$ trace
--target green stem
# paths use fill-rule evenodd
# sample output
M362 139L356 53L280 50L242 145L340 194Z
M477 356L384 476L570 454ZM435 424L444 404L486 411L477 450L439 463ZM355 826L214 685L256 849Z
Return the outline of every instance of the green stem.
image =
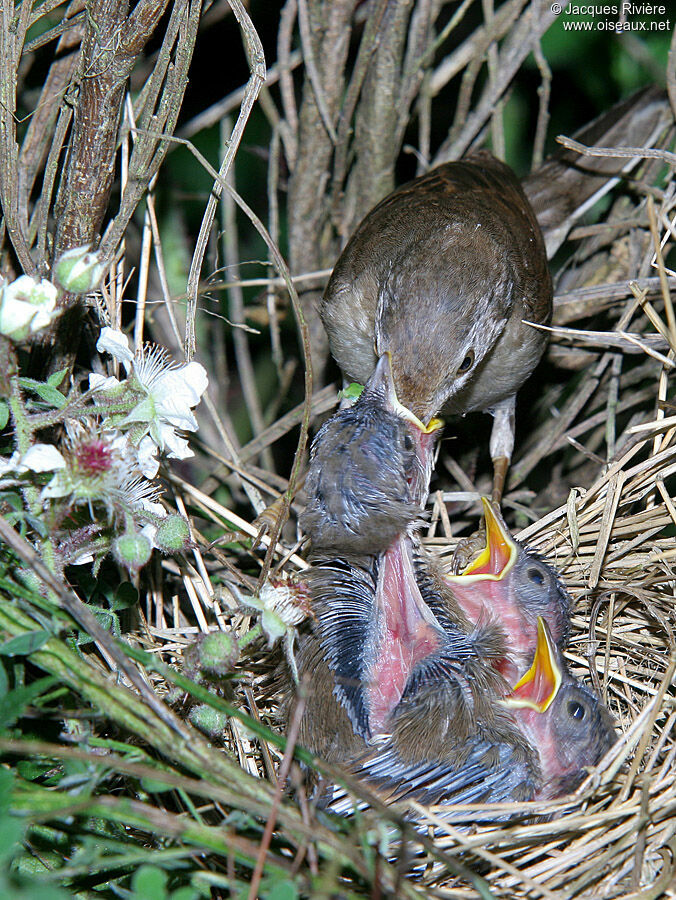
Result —
M10 393L9 398L9 403L15 434L16 449L22 457L32 446L34 430L27 415L23 395L20 384L17 357L13 346L7 342L4 351L10 367L8 375ZM33 485L26 485L23 489L24 502L28 511L35 517L41 517L43 513L42 505L38 488ZM55 572L56 556L53 544L48 536L40 541L41 554L44 561L51 571Z
M256 639L262 634L262 629L260 623L256 623L249 631L238 639L238 644L241 650L243 649L249 644Z
M95 404L85 405L85 395L71 405L69 404L58 409L39 413L34 413L26 418L34 431L60 423L67 414L69 418L84 419L98 416L107 417L111 415L129 413L138 403L129 401L111 404L101 405Z
M33 432L28 421L19 380L18 364L14 348L10 345L7 354L10 367L8 374L9 388L9 403L15 434L16 448L20 455L25 454L30 447Z

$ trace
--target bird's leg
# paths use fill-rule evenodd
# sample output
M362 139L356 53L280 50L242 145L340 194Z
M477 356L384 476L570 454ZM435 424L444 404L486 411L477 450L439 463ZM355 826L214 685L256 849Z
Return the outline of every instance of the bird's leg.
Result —
M499 403L490 410L494 418L493 426L490 441L490 450L494 471L492 499L499 504L502 498L506 477L510 462L514 445L515 421L515 394Z

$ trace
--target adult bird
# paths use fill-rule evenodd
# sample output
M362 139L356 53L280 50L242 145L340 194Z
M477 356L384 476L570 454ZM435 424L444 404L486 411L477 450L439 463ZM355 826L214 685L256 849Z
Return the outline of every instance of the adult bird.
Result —
M347 379L366 383L380 355L389 350L399 400L424 422L439 413L462 414L475 410L488 410L495 416L489 449L494 462L494 499L500 498L514 441L514 405L516 392L534 369L544 349L546 337L523 321L548 325L551 314L551 281L546 260L559 248L576 219L637 162L639 158L583 157L571 151L557 153L520 184L510 169L484 150L459 162L445 163L394 191L366 215L338 259L319 308L333 355ZM574 135L583 144L642 147L660 139L671 117L664 91L651 87L616 105Z
M321 302L320 312L333 356L348 379L366 384L380 356L389 352L398 400L426 425L440 412L458 414L484 409L495 416L489 449L494 463L494 497L500 498L514 442L515 394L534 369L545 348L547 334L525 323L550 324L552 308L552 285L542 235L533 212L513 171L484 150L462 161L444 164L400 187L378 204L361 222L337 262Z

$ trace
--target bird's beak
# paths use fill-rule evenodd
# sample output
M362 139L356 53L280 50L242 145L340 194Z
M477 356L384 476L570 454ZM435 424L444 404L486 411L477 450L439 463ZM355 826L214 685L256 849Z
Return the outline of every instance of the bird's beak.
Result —
M427 426L412 412L398 400L392 372L392 356L387 350L379 359L375 369L364 390L372 392L380 398L385 408L408 424L408 433L413 443L416 461L408 476L413 498L423 506L428 495L436 442L443 424L441 419L433 418Z
M410 410L402 404L398 399L392 373L392 360L390 351L386 351L379 359L375 369L368 382L365 389L382 395L387 409L409 422L424 436L433 435L443 427L443 420L436 418L431 419L427 426Z
M501 581L512 568L516 560L518 552L517 546L512 539L499 511L487 498L482 498L486 530L486 546L472 562L458 575L449 575L445 577L450 581L467 584L477 581Z
M503 702L507 706L513 708L529 708L541 713L545 712L556 697L562 682L561 669L557 661L556 649L548 627L542 617L538 617L538 632L535 656L531 667L514 686L511 692Z

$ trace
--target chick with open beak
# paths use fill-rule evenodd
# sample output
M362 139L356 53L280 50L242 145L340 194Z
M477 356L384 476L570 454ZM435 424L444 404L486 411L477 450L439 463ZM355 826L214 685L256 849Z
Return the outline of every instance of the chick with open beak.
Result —
M412 676L389 718L389 732L348 766L387 802L410 800L446 808L437 813L457 823L506 818L504 812L455 810L458 805L553 799L575 789L585 777L586 769L597 764L617 738L609 713L593 693L578 682L569 672L544 620L539 616L536 652L530 669L501 700L493 696L491 714L478 709L471 727L459 741L455 686L448 679L443 666L431 656ZM334 812L347 814L353 806L343 790L336 789L329 805Z
M300 519L301 528L309 535L314 551L361 556L384 552L398 534L402 533L419 516L427 497L435 445L442 423L433 418L426 427L399 402L394 387L389 354L385 354L379 361L361 396L353 406L341 410L325 423L317 434L313 443L310 467L304 483L308 503Z
M513 710L519 729L538 753L541 776L541 782L536 792L536 799L551 799L574 790L584 778L586 768L596 765L614 743L617 737L610 713L597 696L571 675L561 651L553 639L545 619L538 617L536 650L532 665L516 684L503 703Z
M496 665L505 652L500 629L493 625L464 630L445 617L442 601L434 602L440 616L433 612L429 596L422 594L416 574L416 546L410 533L397 536L386 552L375 556L349 559L331 558L317 559L305 577L312 594L315 617L312 632L301 647L299 670L318 672L320 659L331 677L318 684L314 677L309 691L317 695L308 707L301 731L303 740L312 750L330 746L333 759L340 757L338 744L344 748L343 759L349 759L355 742L342 736L345 714L354 732L366 743L388 728L389 717L410 684L426 677L427 667L442 669L456 703L454 715L459 742L472 730L477 709L487 721L498 697L503 696L507 687ZM327 692L336 699L334 722L337 744L324 733L331 724L324 712L330 705ZM313 722L311 704L316 704L322 715Z
M545 620L556 644L562 648L566 646L570 624L571 599L554 570L537 555L513 539L497 506L484 498L483 503L486 530L485 547L459 574L442 574L442 579L449 591L448 601L457 606L470 624L490 621L499 623L505 633L506 655L500 666L501 673L512 684L532 660L536 645L538 616Z

